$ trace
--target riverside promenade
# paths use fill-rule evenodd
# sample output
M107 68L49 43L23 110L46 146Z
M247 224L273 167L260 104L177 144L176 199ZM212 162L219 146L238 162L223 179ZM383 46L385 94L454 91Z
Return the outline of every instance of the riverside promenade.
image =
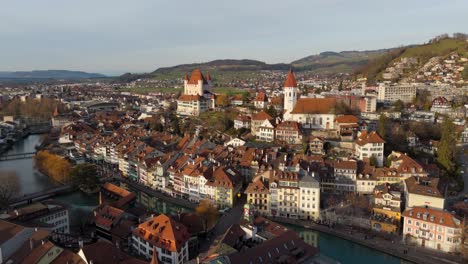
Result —
M325 233L348 240L354 243L362 245L397 257L410 262L424 264L450 264L467 263L467 260L462 258L461 256L439 252L425 248L403 244L400 236L394 236L394 239L387 239L375 235L375 233L367 232L350 228L346 226L338 225L331 227L300 220L277 217L269 217L270 220L281 223L288 224ZM406 249L408 252L404 253Z

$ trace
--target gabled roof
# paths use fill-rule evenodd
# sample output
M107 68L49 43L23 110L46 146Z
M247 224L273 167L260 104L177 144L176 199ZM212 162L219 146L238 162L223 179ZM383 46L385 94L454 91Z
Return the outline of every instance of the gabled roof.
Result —
M356 140L356 144L357 144L361 146L365 145L369 143L385 143L385 141L374 131L369 133L366 131L362 131Z
M268 98L266 94L267 93L261 92L259 92L254 100L254 101L267 102L268 102Z
M140 237L144 240L159 248L163 248L172 252L178 252L185 244L188 240L190 236L185 226L177 222L171 218L163 214L161 214L147 221L140 224L133 232L134 235Z
M403 214L404 217L409 217L421 220L422 221L431 222L440 225L446 226L452 228L460 228L461 221L449 212L444 211L439 209L434 209L423 207L414 207L414 208L406 210ZM424 221L424 217L426 218Z
M331 114L333 109L336 104L337 100L334 98L299 98L296 104L291 112L291 114Z
M245 191L245 193L262 194L269 194L269 190L268 188L259 177L258 179L249 184Z
M254 120L258 121L267 120L271 120L273 119L270 115L263 111L260 112L255 114L253 114L251 119Z
M297 87L297 83L292 69L289 70L291 71L289 71L286 79L284 85L284 87Z

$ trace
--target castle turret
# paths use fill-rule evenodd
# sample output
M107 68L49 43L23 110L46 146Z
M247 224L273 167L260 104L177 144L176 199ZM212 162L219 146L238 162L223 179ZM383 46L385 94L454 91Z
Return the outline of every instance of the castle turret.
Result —
M290 113L293 109L297 101L297 97L298 93L297 83L292 68L288 73L284 86L284 108L286 112Z

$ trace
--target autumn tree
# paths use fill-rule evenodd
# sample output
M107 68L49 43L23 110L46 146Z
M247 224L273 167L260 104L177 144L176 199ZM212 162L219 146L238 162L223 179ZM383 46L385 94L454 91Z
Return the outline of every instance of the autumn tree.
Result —
M18 194L19 190L19 183L18 178L15 172L11 171L3 171L1 172L0 173L0 182L1 180L0 189L0 208L4 208L8 206L12 199Z
M227 107L229 104L229 99L227 94L218 94L216 97L216 105L222 107Z
M202 218L204 222L205 233L208 229L209 229L214 226L217 220L218 216L218 212L216 206L209 200L205 199L201 201L200 202L198 206L197 206L195 210L196 214Z
M450 118L446 118L442 125L441 138L439 146L437 153L437 160L440 165L448 172L453 172L455 168L454 157L455 159L455 151L457 140L457 134L455 128L455 126Z
M71 165L69 161L62 157L58 155L51 153L48 151L39 151L34 157L34 163L36 168L41 172L45 174L54 180L61 183L68 183L70 180L69 174L71 170Z

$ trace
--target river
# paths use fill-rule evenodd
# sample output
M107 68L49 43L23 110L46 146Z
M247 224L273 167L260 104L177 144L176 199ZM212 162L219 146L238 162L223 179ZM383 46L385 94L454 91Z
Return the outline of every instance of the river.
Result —
M400 259L386 254L337 237L295 226L289 226L297 232L305 241L314 246L319 248L322 255L333 259L343 263L366 263L393 264L404 263ZM4 161L0 162L0 171L15 171L19 181L20 188L19 195L27 194L45 190L55 185L48 177L38 172L34 168L32 159L18 159L20 160ZM63 203L69 208L71 216L71 226L76 225L75 221L80 218L82 212L90 212L98 203L98 195L87 195L80 192L74 192L67 194L58 196L53 198ZM149 196L143 193L136 192L138 201L148 207L159 212L170 214L180 211L191 211L190 209L184 208ZM32 135L17 143L6 153L11 154L33 152L36 145L40 144L41 135Z

